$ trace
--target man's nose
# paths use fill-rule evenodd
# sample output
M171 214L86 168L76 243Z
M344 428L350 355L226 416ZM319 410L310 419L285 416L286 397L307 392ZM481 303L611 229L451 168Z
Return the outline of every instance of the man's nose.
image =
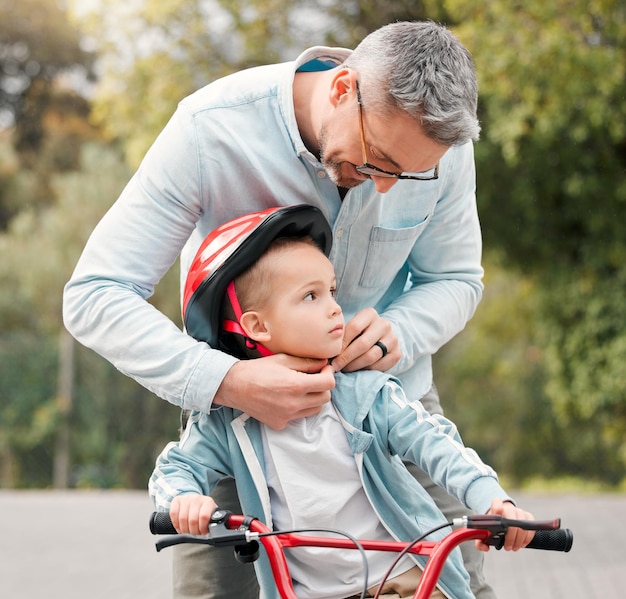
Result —
M397 179L389 177L381 177L371 176L371 178L378 193L385 193L389 191L393 185L397 184Z

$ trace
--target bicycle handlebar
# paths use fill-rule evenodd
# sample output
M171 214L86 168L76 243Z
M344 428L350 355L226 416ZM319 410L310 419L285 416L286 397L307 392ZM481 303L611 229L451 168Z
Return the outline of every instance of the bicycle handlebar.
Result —
M237 560L243 563L255 562L260 553L259 541L263 545L281 599L297 599L284 549L296 547L321 547L337 549L353 549L383 551L428 556L423 575L412 599L422 599L430 597L451 551L461 543L472 540L480 540L497 548L502 547L507 529L512 526L536 531L534 539L527 547L567 552L571 549L573 537L571 531L560 529L560 520L544 521L527 521L506 519L498 516L471 516L446 523L457 528L438 541L417 540L410 542L357 540L339 531L324 530L339 535L318 537L309 535L322 530L290 531L272 531L257 519L217 509L212 516L208 534L199 536L177 534L167 513L153 513L150 522L150 529L153 534L169 534L156 543L157 550L181 543L200 543L219 547L232 546ZM362 596L365 596L366 577Z
M573 534L571 530L567 529L559 529L555 530L538 530L533 538L526 548L567 552L571 550L573 543Z
M549 520L517 520L491 515L473 515L460 519L460 524L473 529L483 529L491 531L491 537L484 542L489 545L493 546L497 549L501 549L504 543L504 537L508 528L513 527L536 531L533 538L526 548L556 551L569 552L573 543L573 534L571 530L560 528L561 524L560 518Z
M153 512L150 518L149 526L150 532L154 535L161 535L178 534L170 519L169 513L165 512Z
M492 515L474 515L453 521L454 525L472 529L487 530L492 534L484 541L499 550L503 546L505 534L509 527L514 527L536 531L533 540L525 548L565 552L569 552L573 544L573 534L571 530L560 528L560 519L539 521L521 520L514 520ZM223 546L240 546L250 542L247 532L255 519L243 517L237 529L229 529L229 521L235 517L229 512L219 509L214 512L211 519L210 534L201 536L179 535L172 524L168 512L153 512L150 521L150 531L156 535L177 535L177 539L162 539L157 546L158 550L170 545L184 542L206 544L218 547ZM262 527L256 532L263 532Z

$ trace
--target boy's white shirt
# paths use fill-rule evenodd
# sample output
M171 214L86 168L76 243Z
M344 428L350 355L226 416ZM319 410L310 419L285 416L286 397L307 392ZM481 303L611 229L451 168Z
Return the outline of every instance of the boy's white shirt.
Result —
M263 426L263 447L273 524L277 530L308 529L332 529L350 532L355 538L396 541L382 524L367 498L352 450L349 445L340 417L332 403L327 403L319 414L290 422L285 429L278 431ZM332 549L305 547L289 550L288 561L296 592L300 599L326 599L360 592L363 584L363 563L361 553L357 550L339 552ZM368 552L369 587L378 584L397 555L383 552ZM406 556L394 570L392 576L397 576L417 564ZM317 536L337 536L316 532Z

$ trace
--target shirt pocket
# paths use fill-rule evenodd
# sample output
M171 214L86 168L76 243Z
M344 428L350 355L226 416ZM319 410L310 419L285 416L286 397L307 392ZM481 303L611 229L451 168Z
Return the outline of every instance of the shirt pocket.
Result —
M400 228L387 228L380 226L372 228L362 275L359 283L363 288L381 288L385 289L389 286L406 262L417 240L423 232L430 220L430 214L423 221L416 225Z

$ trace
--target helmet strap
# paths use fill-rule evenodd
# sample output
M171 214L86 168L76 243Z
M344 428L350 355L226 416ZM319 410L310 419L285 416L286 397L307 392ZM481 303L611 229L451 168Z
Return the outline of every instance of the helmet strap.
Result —
M226 292L235 316L236 320L224 319L222 326L224 331L240 335L245 338L246 346L251 350L257 350L263 358L274 354L263 345L249 338L246 334L240 323L241 318L243 314L236 292L234 281L231 281L227 287Z

